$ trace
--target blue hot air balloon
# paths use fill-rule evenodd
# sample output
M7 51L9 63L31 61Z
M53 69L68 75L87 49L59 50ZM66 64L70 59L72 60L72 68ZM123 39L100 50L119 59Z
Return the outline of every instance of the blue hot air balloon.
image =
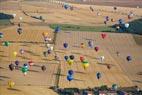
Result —
M56 27L54 32L57 33L61 31L59 30L61 30L59 26Z
M17 66L18 66L20 62L17 60L15 62L16 67Z
M68 43L65 43L63 44L64 48L68 48Z
M131 61L132 59L132 57L130 56L128 56L126 57L127 61Z
M68 81L72 81L74 79L73 76L74 75L67 75L67 79Z
M96 75L97 79L100 79L101 77L101 73L99 72L98 71Z
M68 60L68 56L64 56L64 59L67 61Z
M73 75L74 73L74 71L72 70L68 70L68 75Z

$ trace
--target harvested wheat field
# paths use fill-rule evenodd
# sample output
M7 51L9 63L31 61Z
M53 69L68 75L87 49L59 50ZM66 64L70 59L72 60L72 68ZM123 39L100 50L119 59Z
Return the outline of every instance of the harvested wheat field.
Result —
M142 36L139 34L142 34L141 24L142 10L141 8L133 8L130 6L123 4L124 7L105 6L105 3L98 5L86 5L90 4L89 0L87 4L81 4L80 5L81 1L77 4L73 2L68 4L65 0L57 1L59 0L5 0L0 0L0 69L0 95L69 95L90 95L88 94L83 94L82 92L74 94L60 93L63 89L68 88L73 88L84 89L88 88L101 87L105 85L110 89L116 92L121 91L122 88L132 88L134 87L139 90L135 92L139 94L132 94L130 90L130 95L141 95L142 83ZM122 90L127 94L128 90ZM89 93L92 95L101 95L99 94L95 94ZM111 87L115 84L115 88ZM117 95L116 93L111 95Z

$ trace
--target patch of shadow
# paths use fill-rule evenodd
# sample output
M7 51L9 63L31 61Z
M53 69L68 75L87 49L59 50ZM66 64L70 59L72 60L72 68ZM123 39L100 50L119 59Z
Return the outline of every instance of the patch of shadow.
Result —
M35 65L35 64L32 66L37 67L42 67L39 65Z
M76 81L83 81L85 80L77 79L73 79Z
M138 72L137 75L142 75L142 72Z
M5 51L0 51L0 52L4 52Z
M105 63L98 63L99 65L103 65L108 66L106 65L114 66L116 65Z
M40 72L36 70L29 70L29 72L33 72L38 73Z
M83 53L75 52L70 52L74 54L79 54L79 55Z
M60 51L56 50L53 52L62 53L66 53L64 51Z
M141 83L142 85L142 81L136 80L131 80L134 82Z
M1 57L7 57L9 56L1 55L0 56Z
M137 45L141 45L142 47L142 36L138 35L133 35L133 37Z
M74 45L71 47L80 48L80 46L76 45Z
M9 90L20 92L21 92L21 90L13 88L6 88Z
M16 56L22 58L23 59L30 60L30 58L23 56Z
M5 81L2 79L0 79L0 81Z
M28 50L26 50L24 51L34 56L40 56L40 55Z
M52 75L61 76L65 76L67 75L55 73Z
M78 71L74 71L75 73L86 74L85 72Z
M44 58L41 60L48 61L55 61L55 59L50 59L50 60L46 58Z
M0 78L10 79L10 77L4 76L0 76Z
M0 69L4 69L6 68L0 67Z
M23 44L21 45L20 46L30 47L30 45L25 44Z

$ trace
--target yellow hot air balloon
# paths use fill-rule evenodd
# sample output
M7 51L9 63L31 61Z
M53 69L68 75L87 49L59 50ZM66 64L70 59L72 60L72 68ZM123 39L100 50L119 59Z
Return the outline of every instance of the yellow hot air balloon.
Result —
M70 65L71 65L75 62L74 61L69 59L68 61L67 59L67 63Z
M16 84L12 81L8 81L8 84L9 88L13 88L15 85Z
M83 64L83 68L86 69L89 67L89 63L85 64Z
M16 51L14 52L13 53L14 57L16 57L18 53Z
M45 37L49 36L48 35L48 32L44 32L41 34Z

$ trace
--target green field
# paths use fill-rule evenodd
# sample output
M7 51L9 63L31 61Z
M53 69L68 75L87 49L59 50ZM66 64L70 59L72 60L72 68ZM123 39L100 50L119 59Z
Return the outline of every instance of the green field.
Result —
M61 28L61 30L66 31L82 31L95 32L115 32L116 30L110 26L84 26L69 24L50 24L49 27L53 29L54 29L58 26L62 27Z

